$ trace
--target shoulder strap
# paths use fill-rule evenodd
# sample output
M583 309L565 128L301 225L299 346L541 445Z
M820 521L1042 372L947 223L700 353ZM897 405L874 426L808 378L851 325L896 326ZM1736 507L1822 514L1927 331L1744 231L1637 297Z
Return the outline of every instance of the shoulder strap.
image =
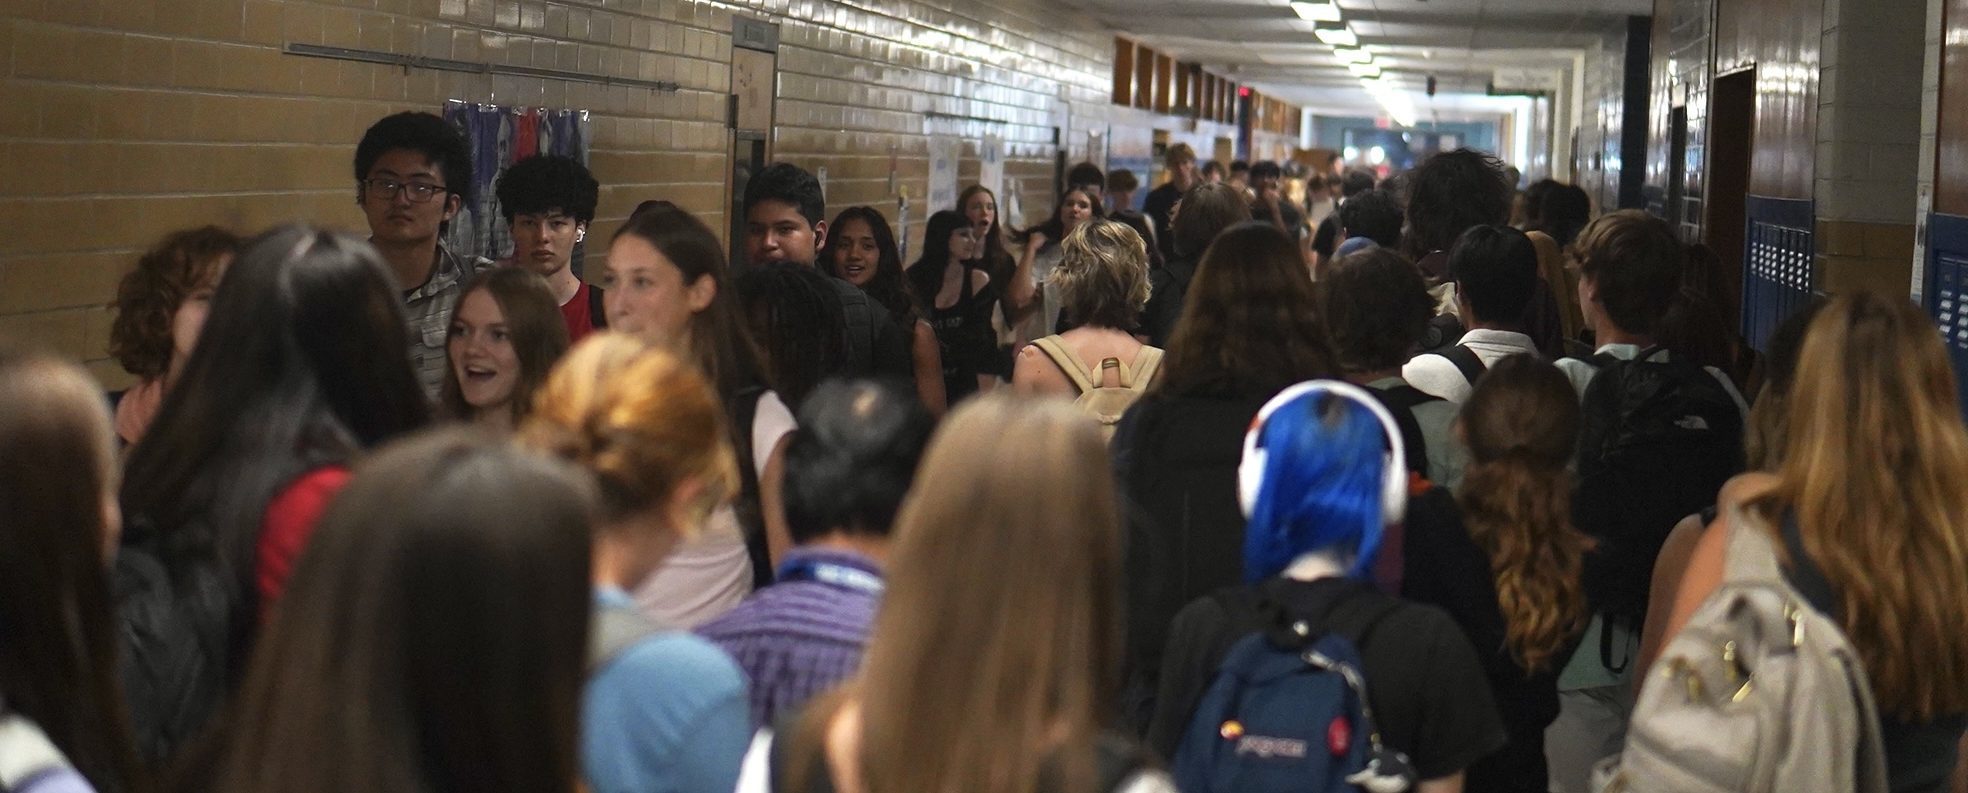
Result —
M1780 582L1785 579L1778 563L1778 552L1768 527L1753 513L1738 507L1731 510L1727 526L1729 531L1723 580L1727 582L1742 583Z
M1035 340L1033 344L1048 356L1062 372L1068 376L1081 393L1091 391L1095 386L1091 375L1077 357L1063 347L1057 334Z
M72 768L71 764L62 752L51 742L40 728L24 717L13 713L0 714L0 790L16 790L35 777L52 770Z
M588 285L588 291L589 317L591 326L597 330L608 328L605 310L604 297L604 291L600 286Z
M1487 366L1476 352L1465 345L1458 344L1438 354L1451 362L1468 382L1473 386L1481 375L1487 371Z
M1368 393L1373 396L1388 409L1402 435L1401 442L1409 471L1427 477L1426 442L1419 423L1413 411L1415 405L1442 400L1405 384L1387 389L1368 389Z
M1161 348L1150 346L1143 346L1135 359L1136 367L1132 372L1132 380L1128 386L1135 391L1144 391L1156 374L1165 354Z
M589 645L587 673L592 674L603 668L628 648L659 631L655 624L631 608L603 607L595 610Z

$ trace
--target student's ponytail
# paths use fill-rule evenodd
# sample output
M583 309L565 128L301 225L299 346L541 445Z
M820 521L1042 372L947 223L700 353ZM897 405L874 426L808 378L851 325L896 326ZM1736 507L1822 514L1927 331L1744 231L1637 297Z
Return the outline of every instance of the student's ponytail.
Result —
M1490 559L1499 606L1506 623L1506 645L1514 661L1532 673L1557 666L1561 650L1584 627L1588 614L1582 580L1583 558L1592 541L1570 525L1571 476L1567 468L1576 439L1579 407L1568 379L1553 366L1527 355L1516 355L1496 362L1479 382L1461 414L1472 459L1455 494L1470 536Z

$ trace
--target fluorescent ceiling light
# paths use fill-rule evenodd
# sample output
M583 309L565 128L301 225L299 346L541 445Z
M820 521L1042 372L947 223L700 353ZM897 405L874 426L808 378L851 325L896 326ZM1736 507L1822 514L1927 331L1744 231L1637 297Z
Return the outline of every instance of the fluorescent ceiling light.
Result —
M1364 78L1377 78L1381 76L1382 70L1378 65L1353 63L1347 65L1354 76Z
M1374 56L1365 50L1344 48L1335 48L1334 53L1337 60L1343 64L1365 64L1373 62Z
M1324 43L1337 47L1358 47L1358 37L1349 29L1341 27L1339 28L1320 28L1315 31L1315 36Z
M1291 5L1292 9L1303 19L1316 22L1337 22L1342 19L1341 12L1334 0L1292 0Z

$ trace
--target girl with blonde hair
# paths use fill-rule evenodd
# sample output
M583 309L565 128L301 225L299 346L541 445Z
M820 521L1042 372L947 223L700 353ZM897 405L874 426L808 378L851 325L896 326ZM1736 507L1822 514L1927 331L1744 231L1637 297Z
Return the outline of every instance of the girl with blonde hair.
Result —
M929 448L915 490L900 514L884 600L861 675L834 696L819 699L785 736L784 764L771 789L789 791L834 790L850 793L1097 791L1173 791L1167 776L1147 769L1133 747L1104 730L1111 707L1109 684L1119 659L1120 546L1116 500L1099 434L1081 415L1058 403L991 393L956 409ZM748 778L741 790L764 790L764 779Z
M741 672L721 650L690 633L656 625L643 617L628 593L652 574L678 544L690 540L712 510L737 490L737 475L717 392L696 369L672 353L619 333L601 332L580 343L549 376L520 435L521 443L575 463L592 475L600 495L593 565L595 635L589 646L587 686L583 694L581 756L588 788L594 792L731 790L750 730L749 705Z
M1968 607L1968 471L1968 430L1964 430L1949 356L1932 321L1906 300L1862 292L1834 298L1810 324L1787 401L1782 454L1771 471L1738 476L1722 490L1721 519L1704 533L1676 595L1666 635L1674 636L1721 581L1731 531L1765 531L1779 548L1786 577L1814 608L1838 622L1861 658L1879 707L1892 791L1943 791L1957 759L1957 746L1968 724Z

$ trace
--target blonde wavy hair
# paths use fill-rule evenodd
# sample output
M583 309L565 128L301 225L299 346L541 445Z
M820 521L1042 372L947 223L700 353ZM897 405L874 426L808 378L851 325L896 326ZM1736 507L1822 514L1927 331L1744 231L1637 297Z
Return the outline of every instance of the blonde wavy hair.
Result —
M1080 325L1121 329L1132 329L1150 298L1146 242L1131 227L1116 221L1094 218L1079 225L1061 242L1061 259L1048 276L1048 283L1057 288L1065 314Z
M1783 455L1774 468L1780 484L1750 505L1774 526L1787 517L1797 521L1804 547L1838 595L1842 626L1863 660L1882 711L1907 722L1968 710L1968 579L1968 447L1947 352L1932 321L1904 299L1862 292L1835 297L1809 325L1788 399Z
M1513 659L1529 673L1548 669L1559 660L1559 654L1586 626L1588 611L1582 583L1582 560L1593 541L1570 524L1571 476L1567 468L1575 449L1580 407L1570 381L1556 367L1528 355L1514 355L1495 363L1480 381L1459 415L1472 459L1455 494L1471 537L1490 559L1499 607L1506 622L1506 645Z
M533 409L517 435L522 443L572 462L594 474L601 498L601 526L667 504L677 490L693 480L703 484L695 515L702 517L737 490L739 481L734 454L729 445L721 403L709 382L692 366L674 354L625 334L603 331L583 340L556 366L535 395ZM687 538L701 519L675 528Z

